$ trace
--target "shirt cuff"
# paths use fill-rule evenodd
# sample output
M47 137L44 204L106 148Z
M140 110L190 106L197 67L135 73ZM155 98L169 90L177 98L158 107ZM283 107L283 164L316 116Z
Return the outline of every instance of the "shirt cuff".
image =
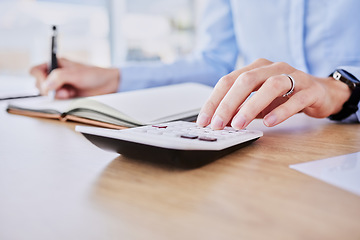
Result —
M350 66L341 66L336 69L342 69L350 73L354 76L360 81L360 67Z

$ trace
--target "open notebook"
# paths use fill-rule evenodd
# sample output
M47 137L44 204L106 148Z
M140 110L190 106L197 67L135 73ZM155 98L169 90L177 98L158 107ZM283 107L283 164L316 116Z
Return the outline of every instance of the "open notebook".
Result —
M156 124L157 123L178 120L194 120L199 112L202 106L210 95L212 91L211 87L195 83L185 83L173 85L112 94L102 95L91 97L68 100L51 100L47 97L42 97L34 99L20 100L10 102L7 108L9 113L38 117L57 119L64 121L70 120L104 127L115 128L132 127L142 125Z

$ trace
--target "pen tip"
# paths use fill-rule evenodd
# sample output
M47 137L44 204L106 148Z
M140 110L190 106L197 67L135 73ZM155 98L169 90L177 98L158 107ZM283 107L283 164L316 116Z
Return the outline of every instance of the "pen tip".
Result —
M53 24L52 28L55 32L56 30L56 26L54 25Z

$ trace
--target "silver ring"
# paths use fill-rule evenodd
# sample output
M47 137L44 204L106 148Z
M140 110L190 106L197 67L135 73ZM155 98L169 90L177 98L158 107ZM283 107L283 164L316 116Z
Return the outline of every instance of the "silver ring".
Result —
M291 75L285 74L281 74L289 78L291 82L291 87L289 91L282 96L282 97L286 97L293 93L294 91L295 85L295 81Z

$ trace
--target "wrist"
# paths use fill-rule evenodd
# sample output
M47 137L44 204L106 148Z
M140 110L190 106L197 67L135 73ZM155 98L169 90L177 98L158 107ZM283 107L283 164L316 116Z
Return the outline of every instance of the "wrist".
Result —
M330 115L333 115L338 113L342 110L343 106L349 99L351 95L351 91L349 87L344 83L343 82L334 80L332 77L329 77L328 82L328 91L329 95L331 98L332 112L331 110Z
M99 72L98 70L97 78L102 80L99 86L102 91L102 93L100 94L116 93L118 89L119 83L119 70L116 68L97 68L101 70Z
M343 69L336 69L330 76L335 80L346 85L350 94L350 95L347 99L343 104L341 110L329 116L329 119L334 120L341 121L347 118L353 114L359 109L358 105L360 101L360 82L355 76Z
M118 91L120 82L120 70L117 68L110 68L109 71L109 83L112 87L110 88L113 90L110 90L114 93Z
M119 70L115 68L91 67L94 69L91 71L89 71L89 75L91 72L91 77L93 84L89 87L92 88L93 93L92 91L91 95L93 95L108 94L117 92L119 83Z

